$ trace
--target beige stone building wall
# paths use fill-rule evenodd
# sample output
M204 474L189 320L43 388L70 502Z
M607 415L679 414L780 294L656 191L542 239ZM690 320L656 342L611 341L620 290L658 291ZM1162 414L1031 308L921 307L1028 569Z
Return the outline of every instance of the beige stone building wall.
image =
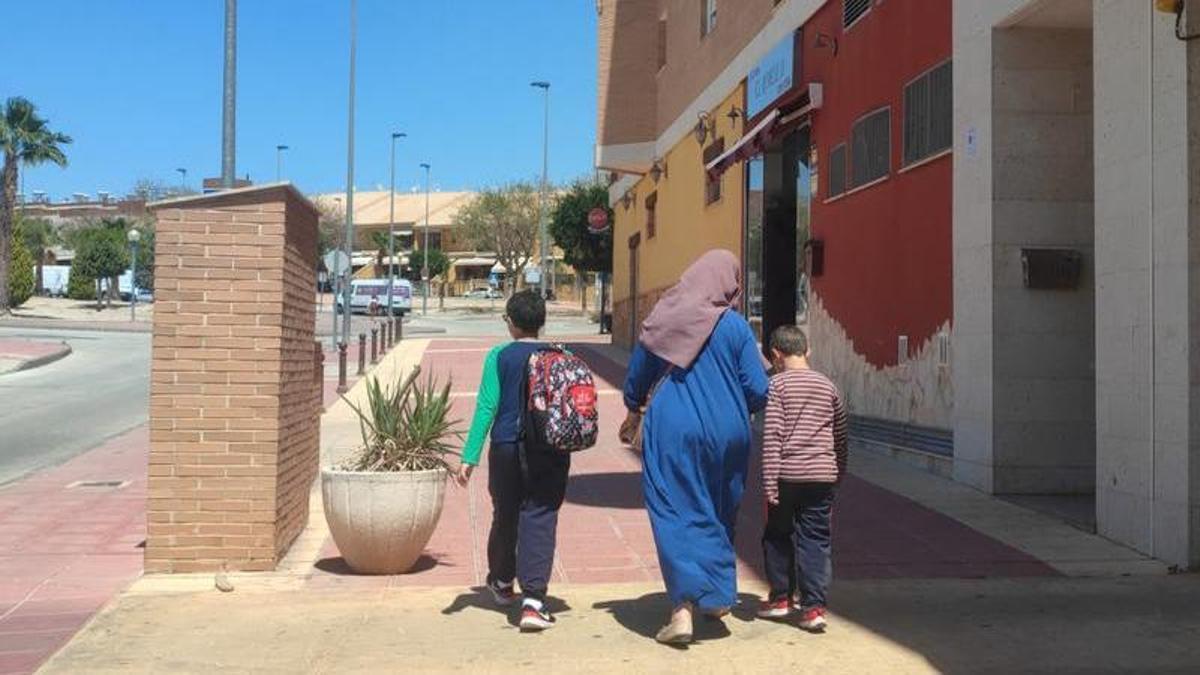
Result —
M318 461L320 373L316 370L312 290L315 286L317 211L289 185L275 185L157 203L156 302L152 355L148 521L145 569L148 573L272 569L304 524L308 511L307 499Z

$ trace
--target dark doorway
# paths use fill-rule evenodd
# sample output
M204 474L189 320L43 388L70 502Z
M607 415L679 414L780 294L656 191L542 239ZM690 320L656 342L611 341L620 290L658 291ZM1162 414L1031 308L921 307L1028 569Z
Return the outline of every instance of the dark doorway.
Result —
M745 249L746 289L746 312L765 346L772 330L781 325L804 322L806 317L808 280L804 270L804 246L811 235L811 201L815 176L810 127L805 125L787 135L747 163L747 222Z

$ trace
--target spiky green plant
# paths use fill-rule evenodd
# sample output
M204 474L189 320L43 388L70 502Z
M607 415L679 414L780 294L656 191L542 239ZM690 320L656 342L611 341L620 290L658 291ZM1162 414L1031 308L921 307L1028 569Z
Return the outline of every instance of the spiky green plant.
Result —
M440 469L453 470L454 466L447 461L448 456L456 454L454 440L461 440L457 419L451 419L450 381L440 388L432 374L420 381L421 368L417 366L405 377L390 385L381 383L377 377L369 377L366 383L367 399L366 411L345 398L359 419L363 444L358 453L342 467L346 470L388 472Z

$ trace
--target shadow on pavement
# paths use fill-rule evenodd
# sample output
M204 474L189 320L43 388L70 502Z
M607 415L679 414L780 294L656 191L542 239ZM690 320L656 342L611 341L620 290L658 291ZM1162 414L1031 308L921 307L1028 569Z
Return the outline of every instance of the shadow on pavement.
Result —
M566 500L572 503L587 506L626 509L643 509L644 504L641 472L612 472L608 473L575 474L571 476Z
M355 571L348 565L342 556L322 558L315 563L315 568L325 573L342 576L374 576L361 574ZM419 558L412 568L401 574L414 574L427 571L439 566L451 566L446 563L442 563L435 557L425 554Z
M457 596L448 606L441 610L442 614L447 616L457 614L468 608L475 608L493 612L507 616L509 624L515 627L519 622L519 600L511 606L505 607L496 604L487 588L483 586L477 586L471 588L469 593L463 593ZM547 596L545 603L545 608L553 614L557 614L570 611L571 607L563 600L555 596Z
M592 608L606 611L611 614L618 623L629 631L649 640L654 640L658 631L668 619L672 606L666 593L656 592L636 598L614 600L595 603ZM715 640L729 637L731 633L725 623L731 617L743 621L750 621L754 619L753 612L759 598L751 594L739 593L738 602L731 614L721 619L697 616L694 625L694 635L697 641Z

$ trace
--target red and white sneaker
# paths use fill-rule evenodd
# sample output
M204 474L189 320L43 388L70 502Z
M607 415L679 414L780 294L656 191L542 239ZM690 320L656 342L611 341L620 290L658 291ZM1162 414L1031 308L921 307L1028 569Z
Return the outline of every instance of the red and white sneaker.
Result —
M554 627L556 621L552 614L543 607L539 609L529 604L525 604L522 609L519 624L519 630L522 632L539 632Z
M757 612L758 617L764 619L783 619L789 616L792 611L792 606L791 599L787 596L782 596L774 600L768 600L761 603Z
M798 626L802 629L810 632L821 633L827 628L826 611L825 607L812 607L802 611L801 617Z

